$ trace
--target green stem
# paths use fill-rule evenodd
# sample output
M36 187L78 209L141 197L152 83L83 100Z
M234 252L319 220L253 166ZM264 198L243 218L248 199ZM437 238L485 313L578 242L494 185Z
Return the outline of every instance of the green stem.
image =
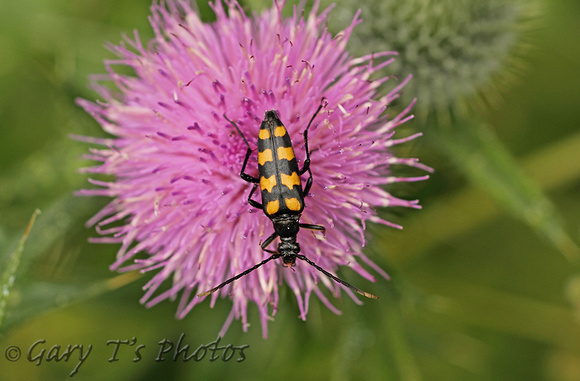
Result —
M580 178L580 162L577 158L580 151L580 132L531 155L521 161L521 165L515 162L487 127L480 125L470 125L442 134L435 138L438 144L452 159L457 166L476 188L466 188L440 200L435 204L428 207L405 225L405 230L413 232L413 243L409 244L408 235L392 234L378 239L376 244L389 247L389 258L399 265L417 260L428 248L466 232L496 217L504 208L532 228L539 234L545 237L572 263L580 263L580 250L567 233L561 220L553 205L544 194Z

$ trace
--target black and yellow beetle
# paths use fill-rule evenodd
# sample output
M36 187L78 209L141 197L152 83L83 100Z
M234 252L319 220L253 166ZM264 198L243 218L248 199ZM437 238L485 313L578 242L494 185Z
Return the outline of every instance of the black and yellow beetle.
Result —
M300 253L300 247L296 239L300 228L325 232L325 228L321 225L300 223L300 217L304 207L304 198L308 193L312 185L312 173L310 167L310 154L308 146L308 131L313 121L322 108L325 102L324 98L308 124L303 134L306 154L306 158L301 169L299 169L289 134L274 110L266 111L264 119L260 127L258 137L258 177L254 177L245 172L247 164L252 152L249 144L245 137L236 124L224 115L225 119L233 125L247 146L247 152L241 169L240 176L244 181L254 184L247 201L251 206L261 209L273 223L274 231L261 245L262 250L272 254L270 257L208 291L198 294L198 297L204 297L218 290L232 282L248 274L273 259L282 258L283 264L288 267L294 266L297 258L306 262L333 280L368 298L377 299L376 296L361 290L336 277L313 262ZM260 185L262 204L251 198ZM279 236L280 242L276 251L266 248ZM300 176L307 172L309 176L303 189Z

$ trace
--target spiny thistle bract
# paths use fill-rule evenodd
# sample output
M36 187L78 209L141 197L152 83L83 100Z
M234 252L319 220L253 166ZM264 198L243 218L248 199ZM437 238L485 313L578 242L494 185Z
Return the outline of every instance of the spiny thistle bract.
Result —
M493 104L498 96L498 90L514 77L512 73L520 69L522 64L519 58L528 47L523 31L528 30L534 19L537 7L533 1L473 0L372 0L363 2L352 0L345 0L333 15L333 26L342 23L360 8L363 21L353 34L350 45L354 53L387 50L399 51L400 55L393 65L389 67L389 72L404 76L413 74L413 80L406 88L404 101L419 94L421 101L417 106L417 113L423 117L433 112L442 122L448 121L451 114L465 115L484 104Z

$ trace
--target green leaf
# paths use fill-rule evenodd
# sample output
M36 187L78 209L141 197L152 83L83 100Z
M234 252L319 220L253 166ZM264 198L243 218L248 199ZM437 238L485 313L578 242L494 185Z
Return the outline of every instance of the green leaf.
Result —
M580 349L580 327L577 323L574 310L565 306L487 287L478 286L473 283L426 273L422 273L417 282L419 286L431 293L430 300L420 306L423 310L420 319L434 325L443 324L449 324L457 326L474 327L497 332L503 332L531 340L545 343L551 346L565 348L577 353Z
M474 187L465 187L440 198L404 224L406 234L375 234L376 239L370 242L377 252L381 252L381 247L389 247L389 259L399 266L406 266L420 259L431 248L473 229L496 217L501 213L503 205L492 197L482 185ZM576 159L580 148L580 133L576 133L537 151L518 161L518 171L529 177L527 181L532 182L544 192L555 190L580 179L580 161ZM568 238L560 239L564 252L569 252L573 258L577 249L574 243ZM565 232L557 214L555 220L560 232ZM428 135L425 140L436 140ZM541 192L540 197L545 198Z
M14 282L14 275L18 275L19 281L12 291L13 298L9 310L5 310L6 300L0 298L0 319L5 318L4 330L40 314L52 309L62 307L71 303L91 298L116 289L139 278L141 274L133 272L106 279L95 277L92 281L84 278L79 281L62 281L53 277L49 279L39 279L31 274L37 268L35 264L47 262L43 257L58 241L71 234L86 218L87 214L91 213L97 208L99 201L94 198L78 197L68 194L53 201L51 205L44 209L42 217L37 222L33 231L27 230L16 251L9 259L9 264L5 272L2 283L4 288L11 288ZM21 256L24 242L27 238L27 256ZM66 259L69 248L59 256Z
M16 273L19 267L21 258L24 248L27 239L38 214L40 214L40 210L36 209L32 216L24 233L15 251L10 256L6 267L2 275L1 281L0 283L2 291L0 294L0 327L1 329L6 313L6 308L11 291L15 281Z
M448 129L439 129L434 140L469 181L492 197L497 203L549 241L571 262L578 262L580 258L580 250L568 234L560 217L553 204L543 192L541 188L518 164L488 126L481 123L464 121L462 125L458 125ZM554 167L546 167L545 171L550 171ZM562 163L554 163L555 166ZM477 203L477 199L472 202Z
M52 203L43 209L43 216L36 224L35 228L30 234L27 249L27 255L22 258L22 263L18 272L20 273L27 271L30 264L49 249L57 242L64 237L71 231L84 223L88 215L98 209L99 201L94 198L76 197L71 194L67 194L58 198L54 199Z
M34 317L53 309L61 308L70 304L86 300L112 291L132 282L141 277L139 272L135 271L119 275L109 279L99 280L91 282L68 282L44 281L36 280L25 284L18 290L18 303L7 312L6 316L5 329L9 329L14 326Z

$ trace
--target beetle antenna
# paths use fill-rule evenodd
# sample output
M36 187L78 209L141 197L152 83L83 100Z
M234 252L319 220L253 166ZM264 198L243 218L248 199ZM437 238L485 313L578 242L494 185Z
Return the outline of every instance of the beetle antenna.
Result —
M271 260L281 257L281 254L276 253L261 262L239 274L227 280L216 287L212 289L197 295L199 297L204 297L218 290L240 278L250 273L265 264Z
M328 277L341 284L356 292L361 295L371 299L378 299L378 297L374 295L367 292L361 290L344 281L325 270L307 258L303 255L296 255L296 257L307 262L309 264L324 274Z

